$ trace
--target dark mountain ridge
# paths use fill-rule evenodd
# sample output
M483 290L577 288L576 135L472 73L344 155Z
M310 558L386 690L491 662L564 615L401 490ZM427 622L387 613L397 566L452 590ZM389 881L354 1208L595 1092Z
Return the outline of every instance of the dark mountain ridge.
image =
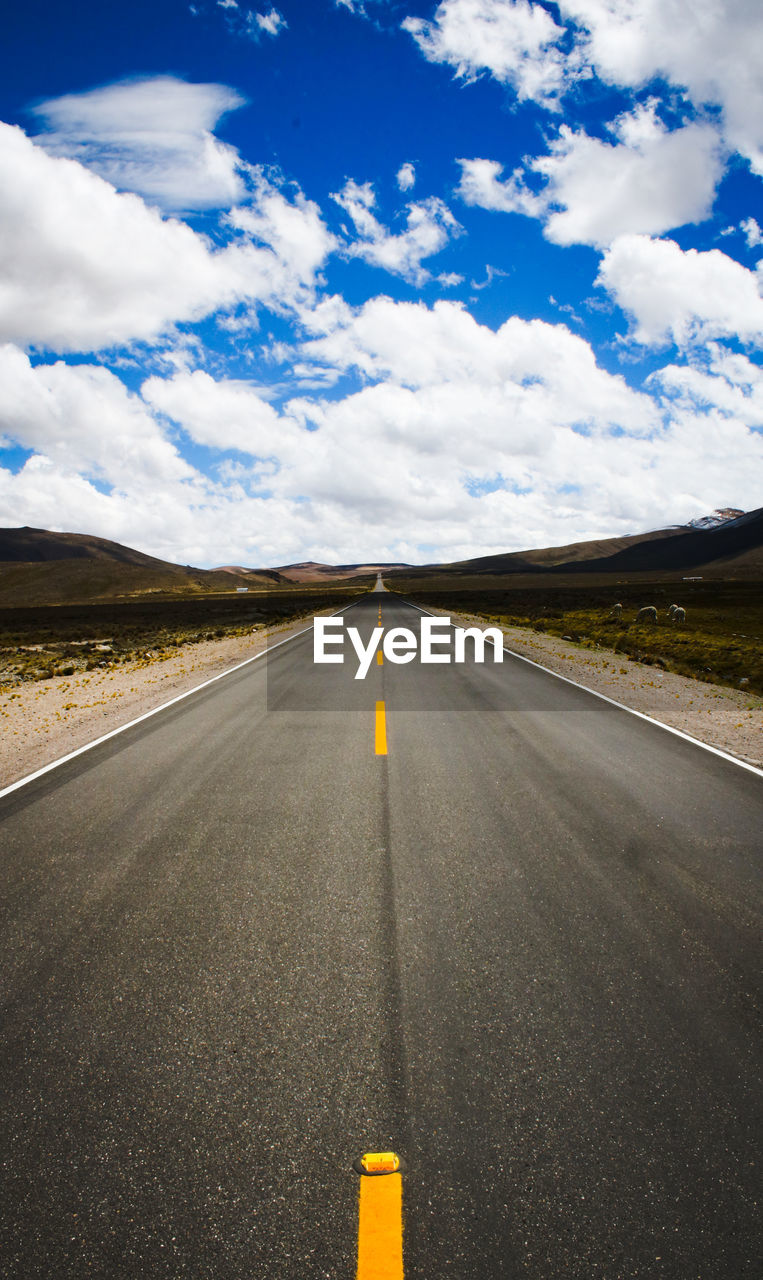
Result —
M638 542L607 556L587 560L582 564L576 561L569 561L556 567L556 572L633 572L679 570L709 567L718 562L725 562L750 553L763 551L763 508L759 508L714 527L688 530L679 529L664 536Z
M238 586L270 586L273 581L255 574L241 575L193 568L168 562L115 542L92 535L56 532L24 527L0 529L0 605L11 607L30 605L56 605L77 602L81 603L158 595L185 596L233 591Z
M435 574L455 578L479 575L529 575L538 578L554 575L614 575L621 579L630 575L674 573L725 576L763 577L763 507L719 522L701 522L633 535L481 557L456 563L415 567L401 564L365 563L332 566L309 561L272 569L249 569L236 565L210 571L178 565L94 535L55 532L27 527L0 529L0 603L10 606L113 599L159 594L186 595L292 585L365 577L380 571L394 581L395 577L418 578Z
M26 526L19 528L0 528L0 562L8 563L13 562L28 563L77 559L113 560L117 563L156 567L161 566L177 568L177 566L118 543L92 535L71 533L61 533Z

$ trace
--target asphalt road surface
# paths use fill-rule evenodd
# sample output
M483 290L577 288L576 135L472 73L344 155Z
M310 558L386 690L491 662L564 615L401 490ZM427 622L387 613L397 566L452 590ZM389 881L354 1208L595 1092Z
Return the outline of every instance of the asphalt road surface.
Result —
M621 1280L757 1280L762 1273L756 1210L759 1129L757 978L763 779L519 660L455 666L373 664L365 681L353 680L355 663L315 667L308 633L0 800L2 1033L0 1069L0 1273L1 1277L293 1280L355 1276L358 1180L351 1163L362 1151L394 1149L404 1157L404 1255L407 1280ZM419 612L392 596L371 594L345 614L367 636L375 623L418 627ZM384 702L388 755L375 754L375 707Z

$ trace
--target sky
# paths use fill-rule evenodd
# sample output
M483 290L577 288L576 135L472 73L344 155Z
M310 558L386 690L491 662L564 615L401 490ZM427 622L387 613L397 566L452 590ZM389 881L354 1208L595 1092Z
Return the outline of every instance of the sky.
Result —
M93 533L182 564L272 566L302 561L427 563L667 527L727 506L751 510L763 503L763 200L763 9L757 0L427 0L286 0L249 7L245 0L133 0L129 7L96 0L30 0L6 8L0 45L0 524Z

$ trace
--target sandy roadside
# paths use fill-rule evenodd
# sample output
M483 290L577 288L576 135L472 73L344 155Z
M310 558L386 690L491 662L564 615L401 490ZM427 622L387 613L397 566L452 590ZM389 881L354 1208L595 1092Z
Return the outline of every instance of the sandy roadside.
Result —
M162 660L141 661L92 671L77 677L57 677L0 692L0 787L5 786L261 652L268 645L306 628L304 619L267 632L188 645ZM591 650L533 630L505 628L507 648L571 680L753 764L763 768L763 697L708 684L632 662L606 650ZM484 619L458 617L461 624L484 625Z
M76 676L64 676L0 690L0 789L206 681L265 650L267 646L305 629L310 620L302 620L243 636L184 645L166 657L126 663L117 667L98 669Z
M592 650L554 636L523 628L503 628L507 648L574 682L756 766L763 767L763 698L755 694L700 681L628 660L624 655L605 650ZM485 619L454 615L454 619L464 625L486 626Z

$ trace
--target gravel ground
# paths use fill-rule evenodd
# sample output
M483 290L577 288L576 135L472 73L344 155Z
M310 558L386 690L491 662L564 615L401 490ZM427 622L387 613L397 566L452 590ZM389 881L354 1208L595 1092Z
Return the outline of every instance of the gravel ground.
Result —
M158 706L265 650L269 641L274 643L305 628L307 621L303 620L243 636L184 645L170 656L133 662L67 677L57 677L0 690L0 789Z
M576 683L752 764L763 768L763 698L753 693L704 682L629 660L623 655L605 650L595 650L549 635L522 628L504 628L507 648ZM467 618L458 620L470 625L485 625L484 619Z
M187 645L166 659L147 660L93 671L76 677L57 677L0 691L0 787L5 786L264 650L270 637L275 641L305 628L304 619L266 633ZM705 683L625 660L619 655L603 650L595 651L531 630L512 628L505 631L508 648L573 681L758 766L763 768L763 697ZM479 618L458 618L460 622L485 625Z

